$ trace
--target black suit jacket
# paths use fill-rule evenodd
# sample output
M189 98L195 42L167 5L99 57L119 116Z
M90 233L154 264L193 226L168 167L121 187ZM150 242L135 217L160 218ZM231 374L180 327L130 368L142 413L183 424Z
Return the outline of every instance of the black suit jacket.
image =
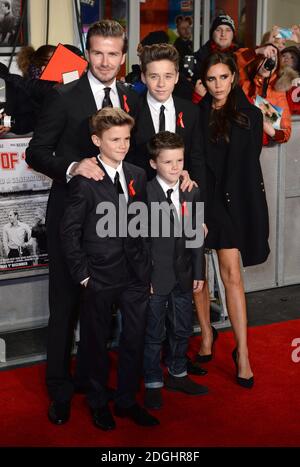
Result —
M151 258L152 262L151 283L155 294L163 295L169 294L176 284L179 284L183 292L192 290L193 280L205 280L205 268L203 244L195 248L188 247L187 240L192 240L184 235L175 238L172 234L168 237L163 237L160 232L160 236L151 238ZM186 208L182 212L182 216L188 216L187 220L191 222L194 229L196 224L195 207L197 202L200 202L200 194L198 188L194 188L191 192L180 192L180 203L193 203L191 204L185 204ZM163 189L158 182L156 178L147 183L147 196L149 209L152 203L166 203L162 206L168 207ZM169 218L168 208L164 214ZM176 214L174 221L179 221Z
M199 108L191 102L173 95L176 117L176 133L183 138L185 146L185 160L184 165L185 169L190 170L191 163L191 159L198 159L200 177L199 186L202 199L204 197L205 187L205 163L201 146L201 141L199 133ZM128 155L128 160L133 163L141 167L146 171L148 180L154 178L156 174L149 164L149 157L147 145L151 137L155 135L155 131L149 107L146 96L143 96L140 100L138 107L135 126L133 130L131 150Z
M29 166L53 179L53 183L49 199L47 214L47 225L53 230L57 231L59 221L63 214L64 206L64 200L66 196L66 172L70 164L75 161L79 161L86 157L96 156L100 150L92 142L89 129L89 117L97 111L96 105L87 76L85 74L82 78L66 85L60 86L49 92L33 136L26 151L26 161ZM122 83L116 83L122 108L134 116L138 101L138 95ZM127 96L126 105L123 96Z
M90 276L88 286L97 291L123 286L128 283L128 279L134 275L144 283L149 283L150 277L150 255L146 244L146 240L140 237L136 238L127 237L109 236L102 238L98 236L96 226L106 212L103 214L99 213L99 203L110 202L115 207L118 215L119 199L115 187L107 173L102 182L80 176L74 177L68 184L69 192L64 215L61 224L61 234L62 248L74 282L78 283ZM132 181L135 194L128 192L129 198L128 203L125 209L129 207L132 202L146 202L146 177L144 171L139 168L124 162L123 167L127 185ZM101 164L101 169L105 170Z

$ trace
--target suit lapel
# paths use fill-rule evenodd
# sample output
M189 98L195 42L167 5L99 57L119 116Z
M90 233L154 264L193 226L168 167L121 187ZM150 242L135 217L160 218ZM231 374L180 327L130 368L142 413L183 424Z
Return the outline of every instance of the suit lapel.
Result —
M79 103L81 108L81 112L86 115L90 116L96 112L97 108L93 93L92 92L87 75L86 73L78 82L79 98Z
M185 130L184 131L185 124L184 122L187 116L186 116L181 102L179 102L175 95L173 98L175 109L175 130L177 134L184 138Z
M117 81L116 84L118 94L120 102L121 109L130 114L132 114L132 108L133 104L130 100L130 96L127 94L125 88L124 90L124 85L123 85Z
M164 203L162 205L162 207L167 214L169 214L169 211L167 199L163 190L156 178L154 178L151 182L155 191L157 197L157 201L160 203ZM175 214L177 222L179 221L177 210L176 209L173 211ZM171 218L171 220L174 224L174 220L172 215Z
M133 175L129 168L128 168L127 164L123 162L123 169L126 181L127 188L128 194L128 205L134 201L135 184L135 180Z
M151 115L150 109L147 100L146 95L143 99L143 103L140 107L140 111L138 115L138 124L140 137L143 141L147 141L147 143L154 134L155 136L155 129Z

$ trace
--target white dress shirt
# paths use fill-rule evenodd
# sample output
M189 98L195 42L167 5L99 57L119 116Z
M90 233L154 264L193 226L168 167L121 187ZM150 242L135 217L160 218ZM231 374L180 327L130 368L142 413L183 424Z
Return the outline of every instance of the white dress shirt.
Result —
M126 200L127 203L128 201L128 191L127 184L125 176L123 169L122 160L116 169L106 163L105 164L101 158L101 154L96 157L100 161L108 175L114 184L114 179L117 171L119 174L119 180L121 184Z
M111 85L107 86L107 85L102 83L89 71L88 71L87 75L91 88L96 104L98 110L102 108L102 104L104 97L105 93L104 92L104 88L109 87L111 88L110 94L110 98L113 105L113 107L121 107L118 92L117 93L116 78Z
M156 178L157 180L164 192L167 199L167 190L172 189L173 191L171 194L171 199L176 209L178 217L180 220L181 212L180 206L179 187L179 179L177 182L174 186L170 186L163 180L157 174Z
M165 109L164 111L165 115L165 131L169 131L175 133L176 131L176 113L173 99L172 95L164 102L160 102L152 97L148 91L147 96L147 103L148 103L152 119L155 130L155 134L159 132L159 118L161 105L164 105Z

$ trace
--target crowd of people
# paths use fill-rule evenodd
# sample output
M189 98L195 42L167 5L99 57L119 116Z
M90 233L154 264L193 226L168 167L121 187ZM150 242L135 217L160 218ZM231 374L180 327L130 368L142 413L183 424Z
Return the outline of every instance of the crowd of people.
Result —
M269 255L268 208L259 157L263 145L287 142L291 133L291 116L287 97L299 76L299 49L295 46L279 50L270 32L267 43L253 49L239 48L234 21L227 15L219 15L212 23L209 41L196 53L193 77L185 75L183 67L184 56L191 53L190 21L178 17L177 26L180 36L173 47L163 31L152 33L144 39L138 49L140 61L128 76L125 83L116 78L126 57L127 39L122 25L112 20L102 20L89 27L86 45L88 70L80 79L66 85L49 84L26 155L29 166L53 179L48 205L46 226L49 261L49 313L46 380L50 401L48 417L53 424L63 424L69 420L73 393L85 391L93 424L104 431L117 427L109 402L114 398L114 416L131 419L138 425L155 426L160 421L148 411L163 407L162 388L200 396L208 393L208 388L188 375L203 376L208 372L201 365L211 360L218 333L210 322L210 311L204 252L205 248L216 249L225 290L227 307L236 343L232 352L236 382L242 388L251 389L255 383L247 343L247 311L240 265L240 254L245 267L263 263ZM98 207L107 202L113 205L121 218L135 201L148 207L147 216L139 220L139 235L131 233L132 213L125 218L126 236L117 228L102 236L99 231L104 214ZM108 342L112 318L111 308L117 304L121 314L117 384L114 394L108 386L109 368ZM199 352L191 359L187 358L189 339L192 333L193 303L200 323L202 336ZM166 236L160 224L156 236L141 234L154 224L152 205L162 205L162 214L170 228ZM74 330L78 317L80 321L80 337L75 374L71 374L70 361ZM188 246L190 240L182 226L184 220L194 228L195 246ZM145 387L144 408L135 399L143 377ZM197 208L204 203L204 216L199 226ZM299 42L299 28L294 27L295 44ZM273 105L278 110L273 125Z

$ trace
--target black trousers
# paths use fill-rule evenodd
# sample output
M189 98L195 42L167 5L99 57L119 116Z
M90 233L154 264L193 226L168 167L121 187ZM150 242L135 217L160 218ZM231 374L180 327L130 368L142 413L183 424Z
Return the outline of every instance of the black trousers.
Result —
M119 352L117 378L117 386L115 398L115 403L121 407L129 407L135 403L135 399L139 386L142 370L147 309L149 294L149 287L132 278L126 287L97 292L88 286L85 291L82 309L80 313L80 343L85 362L85 369L88 375L88 383L87 400L90 408L99 408L104 406L108 400L107 390L106 390L110 366L107 343L110 336L112 315L111 306L114 301L118 300L120 307L122 319L122 325L119 343Z
M81 287L74 284L70 275L68 268L63 259L63 253L60 247L59 232L53 232L53 224L51 231L47 232L48 238L47 237L49 260L49 305L50 313L48 325L46 383L50 399L62 402L71 400L74 390L70 368L71 353L73 342L75 325L78 319ZM77 355L77 363L79 369L83 366L80 363L80 349Z

